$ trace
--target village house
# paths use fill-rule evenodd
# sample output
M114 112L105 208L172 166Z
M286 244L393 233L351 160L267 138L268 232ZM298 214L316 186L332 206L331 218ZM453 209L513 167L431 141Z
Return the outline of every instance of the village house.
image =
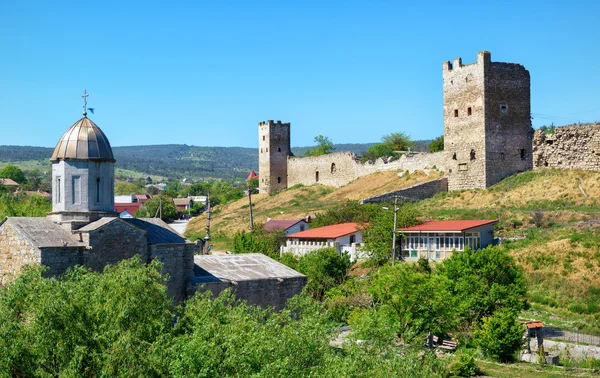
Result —
M493 231L497 220L432 220L416 226L400 228L397 230L400 235L401 254L405 260L416 260L422 257L423 258L434 260L442 260L451 257L455 251L460 252L467 246L474 250L486 247L494 242Z
M284 230L285 236L296 233L304 231L309 229L308 221L308 217L306 218L291 220L285 220L267 219L267 222L263 225L263 230L268 232Z
M364 253L360 248L362 241L362 234L363 226L357 223L351 222L339 224L315 228L287 235L286 244L280 248L280 253L291 253L298 256L302 256L312 251L324 248L335 248L341 253L348 253L353 261L363 257Z
M6 187L9 191L14 192L19 188L19 184L13 180L9 178L0 178L0 185L2 185Z

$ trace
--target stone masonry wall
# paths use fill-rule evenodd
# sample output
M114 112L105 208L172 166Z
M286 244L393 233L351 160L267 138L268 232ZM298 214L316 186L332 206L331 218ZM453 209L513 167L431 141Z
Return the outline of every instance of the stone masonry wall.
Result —
M102 271L106 265L113 265L123 260L139 255L143 262L147 260L148 256L146 236L146 232L119 219L117 219L100 228L89 233L82 233L83 241L91 247L85 252L83 265L96 271Z
M200 292L211 291L215 297L225 289L231 287L237 297L246 301L248 304L260 306L264 308L271 306L277 311L283 309L287 300L301 292L307 282L307 277L295 277L297 278L269 279L239 282L235 285L224 282L212 282L199 284L194 288Z
M381 171L406 170L410 172L434 167L444 171L444 152L432 153L406 153L398 159L391 159L385 160L381 158L374 162L361 163L355 154L351 152L336 152L329 154L311 157L288 157L288 175L287 182L289 187L297 184L312 185L317 183L329 186L340 187L349 183L360 177Z
M376 196L366 198L361 200L361 204L370 203L393 202L395 197L397 197L402 201L419 201L433 196L439 193L448 191L448 180L446 177L434 180L414 185L410 187Z
M41 261L41 251L28 241L7 222L0 226L0 285L12 280L19 274L25 265L32 264L39 264Z
M548 168L571 169L576 169L600 171L600 123L592 124L572 125L555 128L550 134L540 130L535 131L533 141L533 165L534 169Z
M194 263L193 258L196 247L193 243L187 244L157 244L149 246L149 261L156 259L163 264L162 273L170 275L167 284L167 291L168 295L174 297L176 302L180 302L188 296L193 294L193 291L189 291L188 287L193 274Z

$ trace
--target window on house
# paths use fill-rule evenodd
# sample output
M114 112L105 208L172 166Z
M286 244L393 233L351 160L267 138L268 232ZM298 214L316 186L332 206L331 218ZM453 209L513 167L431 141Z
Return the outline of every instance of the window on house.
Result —
M315 182L319 182L319 171L316 171L315 174Z
M304 224L301 224L300 226L300 230L301 232L305 230L305 228Z
M475 152L473 148L470 153L470 160L472 161L476 159Z
M277 177L277 183L280 184L281 182L281 177Z
M468 107L467 112L468 116L471 116L472 114L472 108L470 107Z
M356 235L350 235L349 241L351 245L352 244L356 242Z
M521 149L520 152L521 161L522 160L526 160L526 151L525 149Z
M332 163L331 166L331 172L332 174L335 173L336 169L336 167L335 163Z
M458 117L458 109L455 109L454 112L454 117Z

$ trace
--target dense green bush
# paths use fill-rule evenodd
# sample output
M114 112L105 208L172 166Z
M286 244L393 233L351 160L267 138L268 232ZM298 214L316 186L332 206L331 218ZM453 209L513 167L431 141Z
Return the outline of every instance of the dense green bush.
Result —
M275 259L279 259L279 247L285 243L285 235L283 230L269 232L263 231L263 224L256 224L255 227L259 231L251 232L239 232L234 238L233 249L234 253L261 253Z
M326 291L342 283L346 277L348 270L351 265L349 256L346 254L341 254L334 248L325 248L310 252L305 255L298 258L298 261L294 269L308 276L307 292L317 300L321 300L324 298Z
M52 205L50 199L42 197L36 195L30 196L23 194L13 195L7 192L3 193L0 192L0 220L1 220L8 216L15 217L42 217L51 211Z
M501 361L511 361L515 359L517 352L521 349L523 342L524 327L516 320L516 314L512 311L507 309L503 309L497 311L489 317L485 317L477 327L474 332L474 338L477 344L487 357Z

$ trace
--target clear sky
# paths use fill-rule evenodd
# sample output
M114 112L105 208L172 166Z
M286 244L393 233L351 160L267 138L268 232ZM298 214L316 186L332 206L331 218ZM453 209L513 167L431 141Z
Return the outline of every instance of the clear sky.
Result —
M176 143L205 146L232 146L257 147L257 122L271 119L292 122L292 146L312 145L314 135L326 135L336 143L377 142L385 134L403 130L414 139L431 139L443 134L441 62L461 56L464 64L475 62L477 51L490 50L494 61L521 63L530 71L533 125L600 121L600 1L309 1L107 1L0 1L0 145L54 146L64 131L81 116L83 88L90 93L88 106L95 108L95 115L89 115L106 133L113 146Z

